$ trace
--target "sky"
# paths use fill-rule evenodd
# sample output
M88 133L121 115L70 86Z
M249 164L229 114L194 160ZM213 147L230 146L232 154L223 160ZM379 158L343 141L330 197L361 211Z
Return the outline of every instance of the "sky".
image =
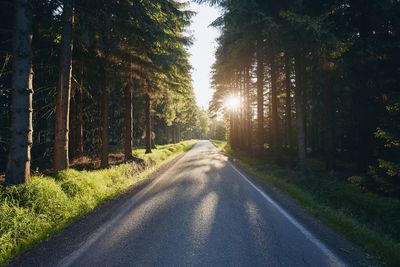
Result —
M194 89L198 106L208 109L208 104L212 97L213 91L210 84L211 73L211 68L215 60L215 51L217 46L216 39L219 35L219 30L209 26L216 18L220 16L219 10L213 7L191 3L189 9L198 13L192 19L192 24L189 30L194 38L194 44L190 47L189 51L191 55L190 62L193 68L193 73L192 73Z

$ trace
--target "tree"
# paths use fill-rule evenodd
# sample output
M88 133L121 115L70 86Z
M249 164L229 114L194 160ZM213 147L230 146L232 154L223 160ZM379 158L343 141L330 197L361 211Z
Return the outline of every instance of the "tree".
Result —
M125 160L129 160L133 157L132 152L133 146L132 148L133 131L132 126L133 128L132 117L132 94L131 81L130 81L125 85L124 90L124 150Z
M152 140L151 113L151 101L150 94L148 93L146 93L145 98L145 118L146 122L145 133L145 153L147 154L152 153Z
M71 91L72 61L73 39L73 25L74 21L73 0L63 0L63 31L61 45L59 80L57 85L56 106L55 129L54 158L54 170L57 171L69 168L69 156L68 152L69 130L70 99Z
M305 103L304 98L305 83L304 78L304 73L305 69L304 62L304 56L300 52L295 59L296 86L295 87L295 98L297 129L297 145L298 161L298 165L300 172L304 174L307 172L306 155L306 143L304 113L304 107Z
M264 45L262 40L257 40L257 97L257 134L258 148L258 152L261 156L264 149L264 53Z
M30 177L30 167L32 139L32 96L33 92L32 83L33 72L31 63L32 57L31 45L32 41L32 33L31 29L32 23L32 6L30 1L26 0L15 0L15 29L13 41L13 68L12 89L12 131L6 177L6 184L20 184L28 181Z

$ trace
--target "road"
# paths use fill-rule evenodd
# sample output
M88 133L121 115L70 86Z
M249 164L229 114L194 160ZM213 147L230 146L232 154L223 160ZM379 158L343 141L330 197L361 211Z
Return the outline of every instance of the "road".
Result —
M158 178L138 193L127 203L117 211L113 217L99 228L76 250L61 261L58 266L342 266L346 264L311 233L254 184L208 141L201 141Z

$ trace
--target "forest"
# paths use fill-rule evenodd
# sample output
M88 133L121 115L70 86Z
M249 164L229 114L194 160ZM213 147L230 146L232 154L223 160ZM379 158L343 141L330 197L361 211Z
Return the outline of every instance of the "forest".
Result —
M177 1L150 0L140 1L109 1L51 0L45 1L8 0L0 2L0 171L6 174L6 184L24 183L30 178L30 170L63 170L83 159L103 168L109 167L110 153L122 152L125 160L135 159L132 154L133 147L144 146L148 154L157 144L176 143L183 139L204 138L208 130L208 118L206 112L197 107L191 81L191 70L187 48L192 42L191 38L185 31L194 12L184 10L186 5Z
M353 260L354 266L400 266L400 0L394 0L192 0L0 0L0 266L15 260L32 260L23 253L59 233L65 243L79 241L75 246L89 250L87 260L97 260L90 251L106 245L100 256L120 264L133 258L161 265L203 265L221 257L265 264L278 258L295 266L325 266L316 263L341 266L341 258ZM210 75L212 96L208 109L198 107L190 49L196 40L190 31L196 13L190 9L194 4L216 9L221 16L209 23L221 34L215 41L216 51ZM82 234L64 236L77 219L98 225ZM59 263L72 252L50 253L48 249L43 255ZM96 236L95 246L85 244L84 235ZM118 240L106 236L122 229L123 233ZM351 250L340 246L336 239L351 244ZM326 238L318 227L325 227L329 233ZM137 253L125 241L144 253Z
M311 174L317 165L328 174L338 173L361 187L382 195L399 197L400 191L400 34L400 2L388 0L378 1L343 0L316 1L206 0L199 1L218 6L224 14L211 24L221 30L213 73L214 96L210 104L210 111L214 117L223 115L228 124L228 140L232 148L257 159L265 159L285 168L294 169L303 174Z

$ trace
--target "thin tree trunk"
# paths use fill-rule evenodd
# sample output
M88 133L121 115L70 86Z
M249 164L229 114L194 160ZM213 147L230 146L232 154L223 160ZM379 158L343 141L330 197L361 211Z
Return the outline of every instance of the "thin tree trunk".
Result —
M246 115L245 106L246 108L245 101L245 88L244 75L244 71L240 73L240 98L241 102L240 107L240 149L243 149L247 147L246 142Z
M178 138L177 136L178 143L181 142L181 127L182 126L178 125L178 132L177 130Z
M229 110L229 128L228 140L231 148L234 148L235 144L234 141L235 137L234 128L233 123L234 125L234 115L232 110Z
M172 126L172 141L175 145L176 143L176 126L174 123Z
M73 5L72 0L63 0L63 29L60 62L60 74L57 88L56 105L55 139L54 150L54 170L57 171L69 168L68 146L68 142L70 102L71 87L72 65L73 35L73 23L74 19L73 12Z
M296 106L297 133L298 163L299 170L302 174L306 174L307 170L306 159L305 134L304 113L304 101L303 96L304 98L303 91L305 90L304 85L304 64L303 55L298 55L295 60L296 76L295 98Z
M132 91L130 86L130 82L125 86L124 91L124 102L125 106L124 113L124 149L125 160L129 160L132 159L132 136L133 132L132 125Z
M245 69L245 90L246 98L245 96L246 102L246 109L245 107L246 113L246 143L247 147L246 150L251 153L252 151L252 146L253 142L252 137L252 126L251 105L251 95L250 76L249 69L247 66Z
M84 106L83 100L83 96L84 76L84 72L82 68L81 77L81 83L77 92L78 111L77 124L77 156L78 158L83 157L83 150L84 152L83 143L83 104Z
M32 10L31 1L27 0L15 0L15 30L13 40L13 52L12 103L11 139L6 176L5 184L19 184L27 182L30 177L30 168L32 137L32 93L33 95L32 82L33 74L31 62L32 58L32 52L31 48L32 36L31 30L32 24Z
M263 153L264 147L264 56L263 45L262 41L258 41L257 46L258 44L257 57L257 149L259 154Z
M70 107L69 132L69 143L68 141L69 148L68 146L69 159L73 160L76 156L77 144L76 140L77 132L77 126L76 122L77 110L77 94L75 94L75 97L71 97L70 103ZM70 93L73 94L73 92Z
M291 76L291 59L290 57L286 52L285 57L285 69L286 97L286 112L287 128L287 132L288 144L291 149L293 148L293 142L292 123L292 113L291 115L292 110L292 106L291 91L292 87Z
M279 123L278 118L278 109L277 86L277 71L278 73L277 67L275 53L276 52L272 51L271 60L271 113L272 111L271 118L271 145L272 151L275 157L278 156L280 144L279 140L278 131L279 126L278 123Z
M145 153L147 154L152 153L151 147L152 149L151 140L151 102L150 95L148 92L145 97L145 110L146 124L145 143L145 149L146 149Z
M330 171L335 169L335 150L336 146L335 141L335 103L334 88L332 83L332 79L328 79L327 84L325 88L325 142L325 152L326 166L326 170Z
M101 162L101 168L105 168L109 166L109 119L108 121L109 115L109 92L108 85L104 84L102 88L101 103L100 107L101 117L101 156L100 154Z
M362 81L355 81L360 84L355 88L353 98L357 123L356 126L356 155L357 169L360 173L364 173L368 171L368 166L374 163L374 145L375 139L373 134L377 127L377 114L373 100L376 95L369 84L374 79L372 74L374 71L364 58L359 58L360 62L357 72L357 76L363 77ZM374 11L371 9L371 5L366 5L361 1L357 1L354 6L360 15L354 24L359 27L359 32L360 36L358 45L361 49L365 49L372 40L373 36L373 27L369 18ZM360 54L360 56L364 56L366 54Z

